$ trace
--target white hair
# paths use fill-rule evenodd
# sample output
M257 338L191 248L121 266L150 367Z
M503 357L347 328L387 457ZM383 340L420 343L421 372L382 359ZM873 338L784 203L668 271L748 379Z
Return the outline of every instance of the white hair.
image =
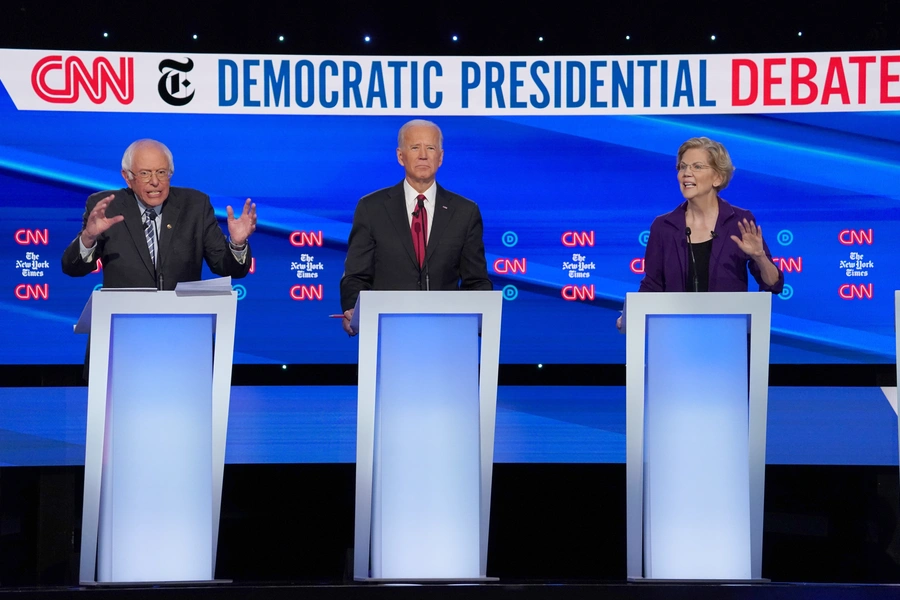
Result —
M423 126L432 127L436 129L438 133L438 149L442 151L443 141L443 136L441 130L438 125L430 121L422 119L414 119L404 124L400 129L398 135L398 148L402 148L406 132L410 127Z
M137 149L143 146L154 146L160 149L165 155L167 160L169 173L170 175L174 173L174 162L172 152L162 143L152 139L139 139L130 144L123 155L121 166L123 171L128 172L128 179L133 179L133 156Z

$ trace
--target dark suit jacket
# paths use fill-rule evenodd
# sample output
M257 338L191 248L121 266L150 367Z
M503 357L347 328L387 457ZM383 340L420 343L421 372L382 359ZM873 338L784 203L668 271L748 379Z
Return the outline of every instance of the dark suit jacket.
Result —
M730 239L731 234L741 238L737 223L745 219L755 221L753 214L747 210L734 206L719 198L718 202L719 208L709 265L709 292L748 291L748 269L758 284L760 290L780 294L783 288L784 276L779 268L779 280L772 286L765 285L758 265ZM685 202L673 211L656 218L651 225L644 263L645 275L640 285L640 291L660 292L665 291L681 292L686 291L689 260L689 252L686 236ZM771 253L764 241L765 254L771 261Z
M200 281L204 259L214 274L242 278L248 273L251 262L249 248L244 264L240 264L233 255L207 195L193 189L172 187L162 210L158 253L159 271L162 276L163 289L172 290L179 281ZM62 271L71 276L83 276L95 270L96 259L102 259L103 287L137 287L158 288L157 280L144 233L142 218L133 191L126 189L98 192L88 197L83 223L83 228L91 211L98 202L113 193L115 197L107 209L107 216L125 215L125 220L114 225L100 236L90 262L85 262L81 257L78 236L65 250L62 257Z
M344 273L340 283L342 310L353 309L360 290L426 290L425 270L420 271L416 258L406 210L403 182L394 186L377 191L362 198L357 205L349 238ZM484 252L482 216L475 203L438 185L435 198L435 214L428 216L433 219L426 251L430 290L492 290L492 285L488 277Z

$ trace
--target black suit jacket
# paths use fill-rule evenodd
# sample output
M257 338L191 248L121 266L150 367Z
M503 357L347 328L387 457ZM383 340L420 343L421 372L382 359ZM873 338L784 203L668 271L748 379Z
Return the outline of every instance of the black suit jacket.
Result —
M403 182L394 186L377 191L362 198L357 205L349 238L344 273L340 283L342 310L354 308L360 290L425 290L425 269L420 270L416 259L405 201ZM483 224L478 205L437 185L434 214L428 217L432 219L431 232L427 244L425 261L431 290L492 290L487 271L483 241Z
M239 263L233 255L207 195L193 189L172 187L162 209L158 254L159 272L162 277L163 289L172 290L179 281L200 281L204 259L214 274L242 278L248 273L251 262L249 248L244 264ZM125 220L114 225L99 237L90 262L82 260L78 236L65 250L62 257L62 271L71 276L83 276L94 271L98 257L103 263L103 286L112 288L131 287L158 288L158 282L145 237L142 218L135 196L129 188L99 192L88 197L83 222L83 228L91 211L98 202L111 194L115 195L106 212L108 217L124 214Z

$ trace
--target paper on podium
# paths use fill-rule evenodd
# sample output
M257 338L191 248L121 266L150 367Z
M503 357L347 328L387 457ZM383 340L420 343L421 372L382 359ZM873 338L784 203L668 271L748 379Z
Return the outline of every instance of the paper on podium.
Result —
M181 296L223 295L232 293L232 289L231 276L223 277L206 280L189 282L180 282L176 284L175 291L176 295Z

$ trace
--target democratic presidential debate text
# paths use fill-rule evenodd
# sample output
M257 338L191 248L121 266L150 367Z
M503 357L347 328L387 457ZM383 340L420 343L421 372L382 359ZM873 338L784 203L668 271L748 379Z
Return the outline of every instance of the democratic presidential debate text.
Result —
M308 56L131 54L24 50L0 50L0 78L19 109L48 110L172 112L247 114L406 114L414 110L437 115L562 114L684 114L895 110L900 103L900 55L896 52L655 56L488 57L416 57Z

